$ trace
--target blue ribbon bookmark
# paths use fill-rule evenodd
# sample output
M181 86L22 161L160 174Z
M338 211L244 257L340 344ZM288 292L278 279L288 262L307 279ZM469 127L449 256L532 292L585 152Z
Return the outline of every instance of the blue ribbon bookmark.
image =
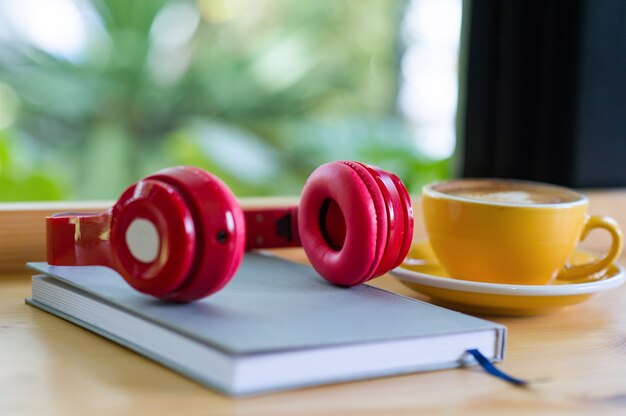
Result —
M524 387L530 384L525 380L513 377L507 374L500 370L496 367L477 349L470 349L466 351L466 352L473 356L477 362L485 371L491 375L501 379L510 383L516 386Z

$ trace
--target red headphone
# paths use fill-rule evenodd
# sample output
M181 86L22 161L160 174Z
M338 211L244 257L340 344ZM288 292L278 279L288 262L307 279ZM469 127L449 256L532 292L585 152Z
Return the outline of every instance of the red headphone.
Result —
M214 175L195 167L177 167L165 169L143 179L126 189L112 208L100 214L56 214L47 218L47 258L50 265L101 265L113 268L136 290L162 299L184 302L202 298L221 289L232 278L242 259L244 250L266 248L302 246L311 264L319 274L332 283L344 286L356 285L383 274L398 266L407 255L413 235L413 212L408 192L398 177L379 168L352 161L336 161L321 166L312 173L304 186L299 207L242 210L231 191Z

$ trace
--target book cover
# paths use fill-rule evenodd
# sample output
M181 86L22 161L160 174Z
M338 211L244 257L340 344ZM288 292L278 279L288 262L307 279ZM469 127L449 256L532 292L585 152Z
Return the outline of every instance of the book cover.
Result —
M388 375L455 367L472 363L464 352L471 348L479 348L490 360L497 361L503 358L506 333L505 327L366 285L349 288L336 287L319 277L312 268L263 254L247 254L233 281L221 291L203 300L188 304L168 303L134 292L113 269L95 266L50 266L44 263L31 263L30 267L45 275L33 276L33 293L28 303L106 337L202 383L230 395L249 394Z

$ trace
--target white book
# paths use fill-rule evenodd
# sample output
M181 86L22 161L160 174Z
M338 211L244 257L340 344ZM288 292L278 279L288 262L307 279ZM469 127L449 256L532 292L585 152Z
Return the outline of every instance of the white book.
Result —
M131 349L201 383L230 395L245 395L360 379L464 366L474 364L465 350L477 348L491 361L502 360L505 347L506 327L366 285L349 288L335 287L319 277L312 268L262 254L246 254L242 265L234 278L225 289L203 300L186 304L164 302L135 292L111 269L95 266L50 266L44 263L31 263L30 267L42 273L32 278L32 294L27 303L74 323Z

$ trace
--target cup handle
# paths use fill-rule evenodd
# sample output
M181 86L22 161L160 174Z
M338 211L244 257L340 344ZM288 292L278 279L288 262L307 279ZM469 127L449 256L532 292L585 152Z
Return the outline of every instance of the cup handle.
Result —
M559 272L557 278L563 280L572 280L579 279L583 277L592 276L604 270L614 263L621 253L623 244L623 236L618 224L613 218L606 216L589 216L581 235L581 241L584 240L590 231L595 228L602 228L606 230L610 233L612 239L610 249L606 255L595 261L580 265L574 266L570 264L566 264Z

